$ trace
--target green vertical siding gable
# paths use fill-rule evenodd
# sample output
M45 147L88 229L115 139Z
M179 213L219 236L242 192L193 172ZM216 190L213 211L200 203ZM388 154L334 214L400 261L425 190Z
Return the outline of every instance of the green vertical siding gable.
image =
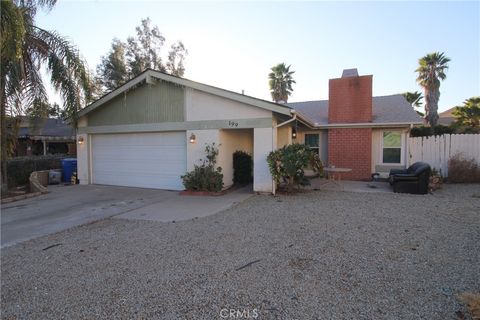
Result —
M180 122L184 121L184 114L185 96L183 87L167 82L158 82L154 85L148 84L144 84L127 92L120 95L91 112L88 116L88 122L89 126L154 123L169 122Z

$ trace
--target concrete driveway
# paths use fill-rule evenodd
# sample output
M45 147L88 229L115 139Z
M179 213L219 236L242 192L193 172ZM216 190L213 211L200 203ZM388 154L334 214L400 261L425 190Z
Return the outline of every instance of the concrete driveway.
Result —
M134 219L167 222L185 220L210 215L226 209L252 195L250 188L243 188L219 197L180 196L178 192L152 189L91 185L77 185L73 186L49 186L50 193L41 196L7 204L1 206L1 248L34 238L114 216L120 219Z

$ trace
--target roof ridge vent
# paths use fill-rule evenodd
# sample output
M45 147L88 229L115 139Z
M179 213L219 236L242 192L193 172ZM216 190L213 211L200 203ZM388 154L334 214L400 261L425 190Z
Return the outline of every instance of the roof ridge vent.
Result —
M354 68L350 69L344 69L342 74L342 78L353 77L357 77L359 76L357 68Z

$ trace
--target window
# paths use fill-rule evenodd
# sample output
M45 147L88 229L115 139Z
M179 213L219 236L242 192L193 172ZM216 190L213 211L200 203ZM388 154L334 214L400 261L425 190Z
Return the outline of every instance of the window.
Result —
M384 131L383 134L383 149L382 162L386 164L401 164L402 148L402 133L398 131Z
M305 145L309 147L318 154L319 154L319 134L305 134Z

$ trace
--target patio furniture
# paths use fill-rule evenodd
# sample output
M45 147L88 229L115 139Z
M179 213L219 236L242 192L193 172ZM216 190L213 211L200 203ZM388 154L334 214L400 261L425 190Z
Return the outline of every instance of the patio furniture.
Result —
M393 169L390 171L389 178L390 185L392 185L395 193L428 194L429 177L430 179L431 168L429 164L422 162L416 162L406 169Z
M352 169L348 168L327 167L326 167L323 170L328 173L328 178L331 180L335 180L340 181L341 179L341 174L352 171Z
M324 185L329 184L327 183L332 183L338 186L342 189L344 189L343 188L340 182L341 180L341 175L348 172L350 172L353 170L350 168L346 168L328 167L324 167L323 171L328 173L328 180Z

